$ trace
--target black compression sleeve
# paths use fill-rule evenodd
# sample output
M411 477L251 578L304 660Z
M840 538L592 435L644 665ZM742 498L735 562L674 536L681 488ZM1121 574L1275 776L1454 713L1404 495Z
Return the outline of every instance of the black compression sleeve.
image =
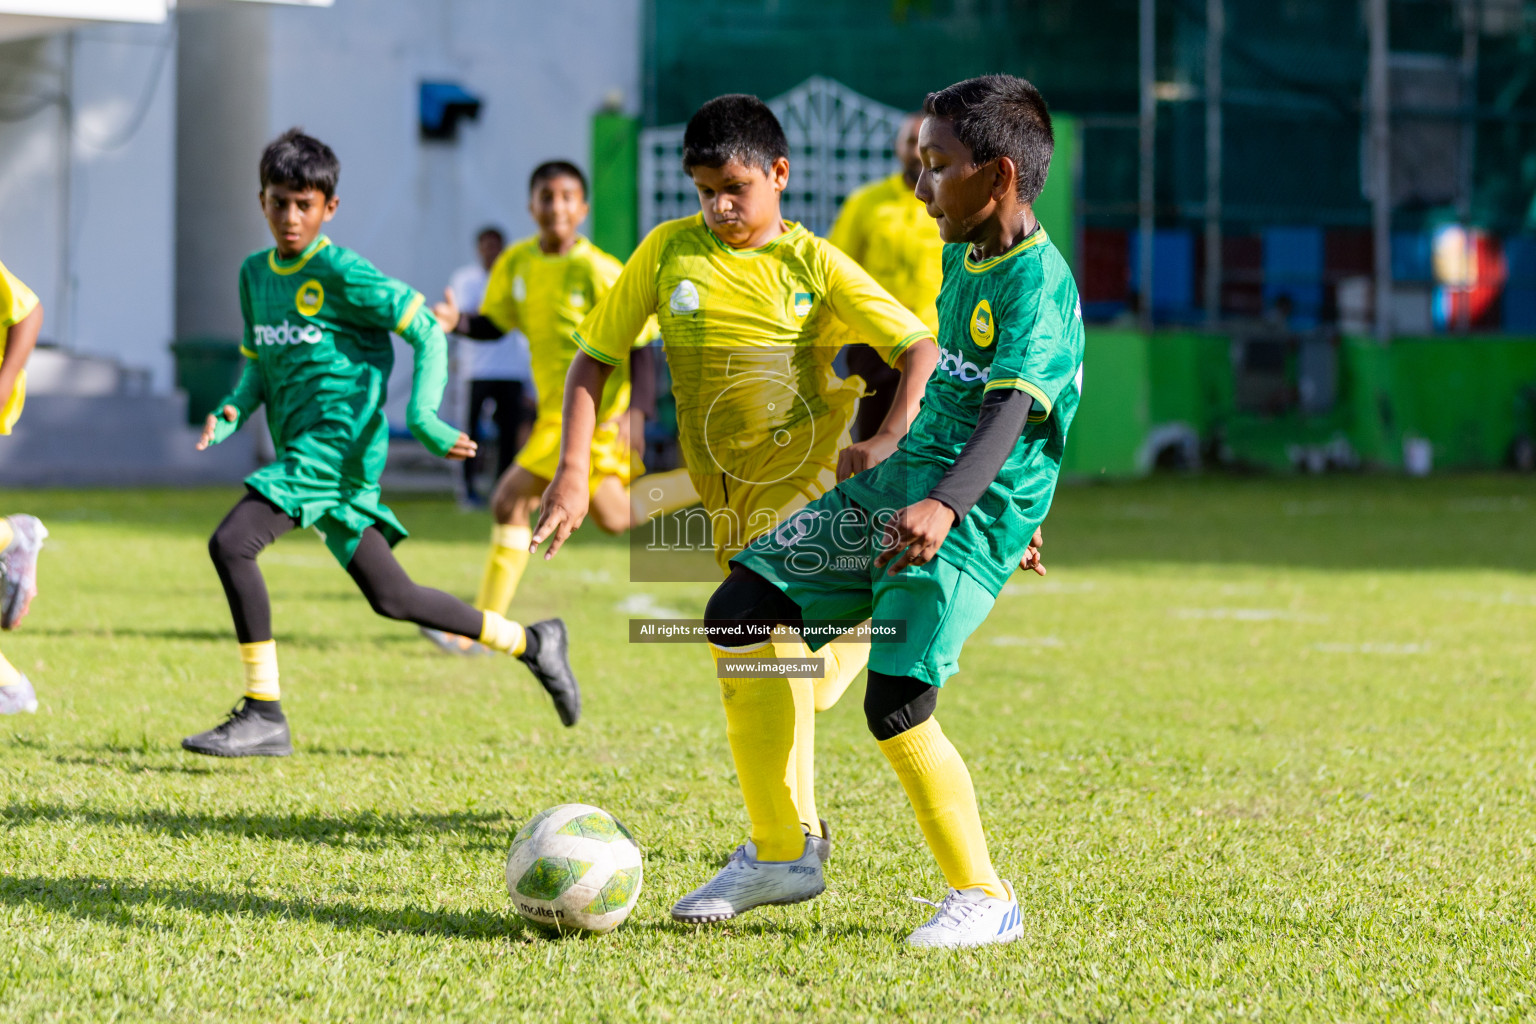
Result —
M959 522L996 478L1025 428L1032 402L1028 393L1012 389L999 389L985 395L976 427L957 458L928 496L950 508Z
M477 313L463 315L458 326L465 329L455 332L463 336L478 341L494 341L500 339L506 333L488 317Z
M649 346L632 349L630 355L631 387L630 408L640 411L646 419L654 421L656 417L656 400L657 394L654 349Z

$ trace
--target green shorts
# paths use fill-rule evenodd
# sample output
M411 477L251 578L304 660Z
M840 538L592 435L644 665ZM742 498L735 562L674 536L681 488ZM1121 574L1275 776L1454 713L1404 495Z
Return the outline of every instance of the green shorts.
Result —
M995 595L965 571L940 557L920 566L910 566L893 577L886 566L876 569L873 562L883 547L880 532L872 523L868 512L836 488L806 505L730 560L768 579L800 607L805 624L811 628L872 619L904 623L904 635L894 642L872 642L869 668L888 675L909 676L939 687L959 669L959 654L966 640L985 619L995 602ZM814 650L823 646L831 636L819 632L807 643Z

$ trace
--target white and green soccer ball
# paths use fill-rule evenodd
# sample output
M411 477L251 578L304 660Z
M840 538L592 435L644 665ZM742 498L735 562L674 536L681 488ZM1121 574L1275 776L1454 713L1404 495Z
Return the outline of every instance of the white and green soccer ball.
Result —
M619 820L597 807L575 803L558 805L537 815L519 830L511 844L506 867L507 887L517 910L526 920L546 928L604 933L615 929L627 918L638 900L642 882L642 853Z

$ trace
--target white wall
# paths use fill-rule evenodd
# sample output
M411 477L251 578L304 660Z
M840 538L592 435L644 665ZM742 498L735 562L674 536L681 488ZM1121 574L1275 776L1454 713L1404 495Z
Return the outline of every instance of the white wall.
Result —
M360 251L385 270L434 295L445 285L450 272L472 258L473 233L485 222L499 222L516 237L534 230L526 211L526 176L542 160L561 157L589 164L590 118L610 92L620 91L629 109L639 109L641 0L338 0L327 10L272 8L270 133L299 124L331 144L342 162L341 208L329 232L338 243ZM456 143L422 142L417 135L417 88L422 79L455 80L484 101L479 121L462 123Z
M171 388L171 363L167 345L173 335L174 135L175 82L170 25L103 25L45 38L0 44L0 258L38 293L46 307L44 337L76 351L110 357L150 373L153 388L165 392Z
M239 5L183 12L165 25L101 25L47 38L0 43L0 258L39 293L48 310L44 337L148 371L156 392L172 389L172 364L166 344L175 336L197 333L235 334L240 323L233 282L243 254L270 244L255 208L256 158L267 139L298 123L332 144L342 160L341 208L330 235L433 296L472 254L472 235L482 223L499 222L516 237L533 230L525 210L527 174L539 161L559 156L589 164L590 116L616 90L631 111L639 104L641 0L338 0L328 9ZM417 138L417 86L422 78L456 80L484 100L480 121L464 123L456 143L430 143ZM167 57L178 23L185 37Z

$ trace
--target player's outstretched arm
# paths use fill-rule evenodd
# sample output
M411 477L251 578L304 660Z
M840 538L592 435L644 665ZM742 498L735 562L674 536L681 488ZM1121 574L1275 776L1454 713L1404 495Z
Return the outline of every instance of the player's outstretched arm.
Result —
M497 341L506 334L490 317L475 313L464 313L459 307L451 288L444 288L444 300L432 306L433 315L443 332L451 332L475 341Z
M892 454L910 427L918 412L927 382L937 364L938 350L932 338L923 338L913 343L897 356L895 364L901 373L890 409L875 434L842 450L838 457L837 478L841 481L876 465Z
M875 564L880 568L895 560L889 571L893 575L909 565L922 565L934 558L952 526L967 514L998 475L1026 426L1032 399L1026 392L999 388L985 395L977 426L952 465L925 499L899 510L885 529L885 545Z
M264 394L260 374L253 359L248 360L234 390L215 406L215 411L207 416L196 450L202 451L225 440L236 432L240 427L264 402Z
M434 455L456 461L474 456L478 447L463 432L443 421L438 415L447 381L447 345L443 331L434 316L419 309L411 322L400 334L414 351L412 390L407 403L407 425L412 434Z
M36 344L44 318L43 306L39 301L27 315L7 328L4 355L0 360L0 407L8 403L21 372L25 367Z
M550 545L545 555L546 560L553 557L586 516L590 500L590 451L597 423L597 411L605 385L614 367L581 351L573 359L566 379L562 415L561 453L555 476L543 495L538 522L532 537L530 552L549 538Z

